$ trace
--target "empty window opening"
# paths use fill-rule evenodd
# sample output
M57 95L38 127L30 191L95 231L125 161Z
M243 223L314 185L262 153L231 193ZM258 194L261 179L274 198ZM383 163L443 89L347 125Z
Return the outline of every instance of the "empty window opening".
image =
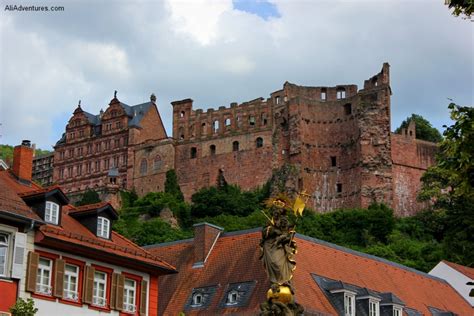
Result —
M255 124L255 116L249 116L249 124L250 126L254 126Z
M372 80L372 84L376 87L378 86L378 82L377 78L373 78Z
M256 139L256 148L260 148L263 147L263 138L259 137Z
M338 183L336 187L337 191L337 193L341 193L342 191L342 184L340 183Z
M237 123L238 127L241 127L242 123L242 120L240 115L238 115L237 118Z
M346 93L345 88L338 88L337 91L337 99L342 99L346 97Z
M346 115L348 115L352 114L352 105L349 103L348 103L344 105L344 111Z
M321 99L322 101L326 101L327 99L327 90L326 88L322 88L321 91Z
M202 135L205 135L206 133L206 123L202 123L201 126L201 131Z
M409 134L411 137L412 135L412 131L410 129Z
M266 113L262 113L261 116L262 125L264 126L267 125L267 115Z
M276 96L278 97L275 97L275 102L277 105L280 104L280 96Z
M210 155L212 155L212 156L216 154L216 146L214 145L210 145Z
M239 151L239 143L238 141L234 141L233 144L233 151Z
M185 128L181 127L179 129L178 135L179 133L179 139L182 140L184 139L184 129Z
M185 117L185 113L186 112L182 111L180 113L180 118L184 118Z
M226 119L225 120L225 126L228 127L231 125L231 120L232 119L228 118Z
M213 132L216 133L218 132L219 128L219 121L217 120L216 119L213 123Z
M336 156L332 156L330 157L331 161L331 166L333 167L337 166L337 160Z
M197 149L196 147L192 147L190 151L190 158L196 158L197 154Z

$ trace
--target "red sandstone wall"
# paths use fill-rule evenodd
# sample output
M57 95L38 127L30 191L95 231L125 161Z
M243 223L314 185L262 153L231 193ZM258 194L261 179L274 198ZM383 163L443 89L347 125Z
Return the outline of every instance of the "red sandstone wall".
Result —
M393 174L393 182L394 198L392 206L398 216L408 216L413 215L428 206L424 203L417 202L417 196L421 187L421 177L428 167L434 164L434 157L437 150L436 144L420 140L415 139L415 135L414 130L411 135L407 131L401 135L397 134L391 134L392 146Z
M216 185L219 169L223 170L225 179L231 184L237 184L243 189L248 190L264 184L271 177L272 173L271 163L273 154L271 140L271 130L263 131L227 137L219 137L199 142L193 142L177 145L176 151L175 165L181 189L186 199L190 199L191 195L201 188ZM260 136L263 140L263 147L256 148L255 140ZM190 159L191 147L196 147L196 158ZM239 151L233 151L233 141L239 141ZM216 151L215 155L211 155L210 150L210 145L216 145Z
M174 168L175 158L175 153L172 139L166 139L159 141L148 141L135 147L134 157L133 180L134 187L138 195L142 196L150 192L157 192L164 191L164 186L167 171ZM146 160L147 167L145 171L141 169L143 159Z

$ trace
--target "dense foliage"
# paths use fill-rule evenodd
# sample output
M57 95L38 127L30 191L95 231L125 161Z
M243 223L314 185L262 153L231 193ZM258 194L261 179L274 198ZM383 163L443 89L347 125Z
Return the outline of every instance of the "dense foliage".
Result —
M82 194L81 198L77 203L76 201L75 206L78 206L92 204L96 203L101 202L101 200L97 192L93 190L89 189Z
M446 228L443 241L447 259L469 266L474 266L474 222L474 108L458 106L451 102L449 106L454 124L448 127L444 133L444 139L441 143L436 165L428 169L422 178L423 184L420 196L421 200L428 200L433 202L433 212L441 212L445 213Z
M416 138L419 139L437 143L442 141L442 137L439 131L431 125L431 123L421 116L416 114L412 114L412 115L402 122L400 126L395 131L395 133L401 133L401 130L405 128L406 129L411 121L414 121L416 125Z
M472 0L447 0L446 3L450 9L453 9L453 15L458 16L463 14L466 18L470 18L474 11L474 1Z

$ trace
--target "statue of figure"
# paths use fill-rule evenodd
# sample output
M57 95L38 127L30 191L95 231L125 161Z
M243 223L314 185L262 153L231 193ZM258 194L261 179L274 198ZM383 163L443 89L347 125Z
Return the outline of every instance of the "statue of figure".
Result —
M268 200L266 204L270 206L272 217L264 213L268 220L267 226L263 228L260 244L261 253L260 258L263 262L264 267L271 283L271 286L267 293L267 301L261 304L260 309L260 316L298 316L303 314L304 308L294 300L294 290L291 284L293 273L296 268L295 256L296 252L296 243L294 240L296 222L291 226L288 217L288 212L293 211L296 218L302 215L306 201L302 200L300 196L307 197L306 193L302 192L297 197L292 205L285 196L278 198Z
M261 249L261 258L270 280L272 284L291 286L290 281L293 275L296 265L294 258L296 251L296 244L293 239L294 231L290 228L287 216L286 215L286 210L274 208L272 221L262 230L262 239L260 243Z

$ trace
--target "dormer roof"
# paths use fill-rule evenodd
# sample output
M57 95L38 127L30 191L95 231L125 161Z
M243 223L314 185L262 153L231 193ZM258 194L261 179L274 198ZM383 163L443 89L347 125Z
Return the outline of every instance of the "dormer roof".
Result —
M68 214L76 219L93 215L99 215L102 213L106 213L114 220L118 219L118 213L109 202L100 202L93 204L85 205L77 207L71 207L71 208Z
M61 203L63 205L69 204L69 200L59 186L56 185L48 187L42 188L26 192L19 193L17 194L27 202L32 201L38 199L46 199L52 196L56 197Z

